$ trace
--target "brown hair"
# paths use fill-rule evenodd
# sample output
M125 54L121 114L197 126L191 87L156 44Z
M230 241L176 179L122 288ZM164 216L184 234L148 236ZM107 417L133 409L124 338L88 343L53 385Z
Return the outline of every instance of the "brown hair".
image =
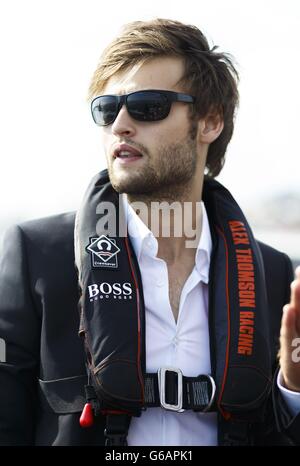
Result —
M210 48L207 40L203 34L197 27L166 19L157 19L148 21L136 21L125 25L121 33L104 51L96 70L93 75L89 89L89 99L101 94L109 78L116 73L144 63L152 58L167 56L183 57L185 65L185 72L180 83L186 87L185 91L190 93L196 97L196 101L192 108L192 119L202 118L210 112L220 114L224 122L224 127L222 133L209 147L207 159L207 176L214 177L220 173L225 161L225 151L233 133L235 112L238 104L238 74L233 64L231 56L224 53L216 52L217 47Z

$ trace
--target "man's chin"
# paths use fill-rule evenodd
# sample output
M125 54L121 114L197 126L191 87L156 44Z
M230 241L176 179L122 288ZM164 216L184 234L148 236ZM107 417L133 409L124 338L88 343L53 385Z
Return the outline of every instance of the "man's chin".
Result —
M132 193L130 194L135 194L137 191L142 192L145 190L145 185L143 182L137 183L136 180L132 179L118 179L115 177L111 177L110 179L113 187L115 191L116 191L120 194L126 193L127 194Z
M146 196L153 194L155 191L152 186L147 185L144 180L133 180L129 181L129 180L124 181L116 180L111 180L112 188L113 186L114 190L120 194L126 194L136 196L143 196L148 195Z
M116 184L112 183L112 188L113 186L114 190L120 194L139 195L144 195L147 193L148 195L147 189L146 191L145 186L139 187L126 184Z
M145 188L145 178L133 173L119 173L114 170L109 170L109 175L110 181L113 187L119 194L128 193L135 193L137 189L141 192L143 192Z

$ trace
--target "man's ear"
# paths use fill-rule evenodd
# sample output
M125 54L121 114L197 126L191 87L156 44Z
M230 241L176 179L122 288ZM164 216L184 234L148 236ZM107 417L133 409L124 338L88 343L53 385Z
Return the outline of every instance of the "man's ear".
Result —
M213 112L208 114L203 118L199 120L198 125L198 140L200 143L209 144L216 140L221 133L224 127L224 122L222 117L220 113Z

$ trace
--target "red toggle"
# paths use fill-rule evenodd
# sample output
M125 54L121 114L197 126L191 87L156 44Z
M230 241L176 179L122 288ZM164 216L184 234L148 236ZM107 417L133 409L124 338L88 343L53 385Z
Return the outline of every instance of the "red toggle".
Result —
M86 403L83 409L82 413L80 417L80 426L84 428L89 427L91 427L94 423L94 417L93 413L92 404L90 403Z

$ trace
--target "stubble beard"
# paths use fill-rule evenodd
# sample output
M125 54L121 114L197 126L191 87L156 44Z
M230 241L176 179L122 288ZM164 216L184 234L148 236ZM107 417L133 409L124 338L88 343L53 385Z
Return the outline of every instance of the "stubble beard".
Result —
M133 170L125 176L119 176L115 174L111 165L109 165L108 169L110 180L114 189L120 194L124 193L128 195L129 202L142 201L146 202L153 201L163 201L172 202L176 200L184 200L187 196L190 189L191 181L195 175L197 163L197 149L195 128L192 123L187 137L177 143L166 145L162 145L158 150L158 157L154 164L146 148L141 146L140 148L148 159L146 164L141 168Z

